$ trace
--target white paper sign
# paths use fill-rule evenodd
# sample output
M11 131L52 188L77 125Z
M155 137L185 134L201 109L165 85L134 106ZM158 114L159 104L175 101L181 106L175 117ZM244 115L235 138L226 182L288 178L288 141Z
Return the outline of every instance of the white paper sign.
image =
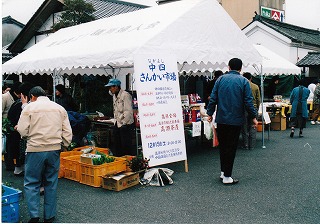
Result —
M156 55L136 55L134 62L135 79L137 92L139 114L143 154L146 158L150 159L149 166L153 166L180 161L187 159L184 131L184 127L180 94L179 80L176 60L171 54L158 54Z
M271 120L269 115L267 111L266 110L266 103L261 103L259 107L258 113L261 114L263 114L263 117L266 125L267 124L271 123ZM263 109L263 113L262 112L262 107Z
M192 137L202 136L201 135L201 121L197 121L199 122L192 122Z

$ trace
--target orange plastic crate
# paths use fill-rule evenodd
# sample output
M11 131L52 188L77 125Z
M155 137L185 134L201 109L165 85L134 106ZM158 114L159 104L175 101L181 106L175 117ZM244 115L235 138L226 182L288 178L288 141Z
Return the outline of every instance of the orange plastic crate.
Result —
M80 180L80 160L81 154L77 155L71 156L69 156L61 158L62 162L63 160L64 168L64 178L72 180L79 182Z
M61 152L60 157L60 167L59 171L58 178L60 178L64 177L64 170L65 166L64 161L65 160L61 159L69 156L80 155L83 153L79 151L67 151L65 152Z
M102 176L109 175L113 175L121 172L126 171L126 159L124 158L119 157L115 157L115 161L110 163L106 163L99 165L94 165L82 163L80 163L80 183L88 185L95 187L101 187L102 181Z
M107 155L109 155L109 150L108 148L104 148L89 146L81 146L83 147L74 148L73 151L80 151L84 149L91 148L93 148L93 152L91 153L95 153L95 151L98 151Z

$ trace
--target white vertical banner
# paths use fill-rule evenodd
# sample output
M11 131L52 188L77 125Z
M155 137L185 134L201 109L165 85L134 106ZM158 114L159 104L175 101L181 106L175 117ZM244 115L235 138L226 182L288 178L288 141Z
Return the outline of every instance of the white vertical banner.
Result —
M176 59L170 54L162 54L136 55L134 59L134 70L137 94L143 154L146 158L150 159L149 163L150 167L179 161L187 160L184 127L180 94L179 79Z

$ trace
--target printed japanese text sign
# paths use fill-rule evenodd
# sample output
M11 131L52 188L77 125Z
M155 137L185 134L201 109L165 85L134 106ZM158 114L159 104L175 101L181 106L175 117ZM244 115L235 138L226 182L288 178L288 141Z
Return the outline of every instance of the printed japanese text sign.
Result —
M149 163L150 167L184 160L187 160L184 131L184 127L180 94L179 80L176 60L169 54L157 54L155 55L136 55L134 62L134 70L137 94L143 154L146 158L150 159Z
M280 10L269 8L262 6L261 7L261 16L275 20L282 22L284 22L285 15L284 17L284 11L282 10Z

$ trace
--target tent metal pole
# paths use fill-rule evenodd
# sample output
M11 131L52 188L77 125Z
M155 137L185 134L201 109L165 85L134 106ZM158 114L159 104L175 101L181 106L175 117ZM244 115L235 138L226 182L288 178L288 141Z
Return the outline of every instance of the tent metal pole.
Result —
M52 74L53 82L53 101L56 102L56 93L55 95L56 90L55 85L56 87L56 69L54 69Z
M264 87L263 82L264 84L263 75L263 67L261 63L260 77L261 77L260 85L261 87L261 94L262 110L262 148L266 148L264 138L264 126L265 122L264 115Z

